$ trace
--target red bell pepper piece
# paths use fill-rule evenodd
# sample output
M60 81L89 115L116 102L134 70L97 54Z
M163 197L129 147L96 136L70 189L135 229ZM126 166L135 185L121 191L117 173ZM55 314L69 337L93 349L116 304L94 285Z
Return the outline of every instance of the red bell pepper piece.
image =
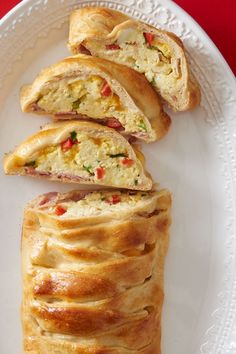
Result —
M95 174L97 178L98 179L102 179L105 175L105 169L102 167L98 167L97 169L96 167Z
M61 206L59 205L58 204L55 208L55 214L58 216L60 216L64 214L67 210Z
M116 204L120 202L121 201L121 197L118 195L112 195L112 199L110 200L110 204Z
M144 32L143 34L145 39L146 43L148 43L149 46L151 46L153 42L154 38L154 34Z
M124 158L122 161L122 164L128 167L132 166L134 164L134 160L128 158Z
M109 50L116 50L120 49L120 46L118 44L114 43L112 44L110 44L106 45L106 49Z
M104 81L101 88L101 95L106 97L111 95L112 93L112 91L110 87L106 81Z
M61 149L65 152L71 149L74 144L74 143L71 138L69 138L67 139L61 143Z

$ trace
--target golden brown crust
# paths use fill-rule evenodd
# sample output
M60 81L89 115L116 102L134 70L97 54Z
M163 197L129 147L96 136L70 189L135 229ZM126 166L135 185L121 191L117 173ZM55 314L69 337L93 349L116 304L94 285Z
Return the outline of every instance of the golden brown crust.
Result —
M28 338L24 340L25 354L37 354L41 353L60 354L134 354L134 351L129 349L117 346L117 347L111 346L107 347L102 345L92 345L74 344L68 341L47 337L49 338L36 338ZM158 333L155 340L150 344L144 348L140 350L135 350L135 353L140 354L161 354L160 343L160 338Z
M136 111L140 113L144 120L148 120L152 129L149 136L144 136L140 135L139 138L149 142L162 138L167 132L171 123L170 117L164 112L159 98L155 91L143 75L123 65L119 65L110 61L104 59L91 57L86 55L79 54L76 56L67 58L42 71L35 80L32 85L26 85L21 90L20 101L23 112L32 112L40 114L50 114L47 112L35 111L33 106L39 99L42 88L46 86L50 86L51 82L69 77L83 77L87 74L98 75L107 81L113 90L119 97L124 106L131 111ZM64 119L70 119L74 116L64 116ZM95 117L89 117L92 119Z
M142 22L134 20L119 12L110 9L94 7L89 7L76 10L71 14L70 21L70 29L68 46L72 53L76 54L83 51L83 47L81 45L86 47L91 53L93 55L102 57L101 53L99 54L89 47L89 42L99 43L103 42L107 43L114 42L122 31L129 28L139 29L143 32L152 33L161 39L171 47L174 54L173 59L176 63L180 62L182 75L181 84L176 88L176 92L169 95L161 87L157 87L157 91L171 106L175 110L181 111L194 109L199 104L201 95L199 86L196 80L192 75L189 68L184 47L182 41L173 33L155 28ZM133 66L127 62L126 65ZM116 62L116 57L112 59Z
M47 209L38 208L36 200L29 204L25 211L22 240L23 299L22 306L22 319L24 334L24 351L28 354L67 354L79 353L104 354L121 354L125 353L160 354L160 338L161 332L160 325L163 300L163 277L164 261L168 246L168 230L170 222L170 211L171 199L168 191L164 190L150 194L150 201L145 208L131 209L128 214L134 227L137 219L145 224L147 220L153 232L147 232L147 228L140 229L140 235L132 242L120 240L120 230L128 228L127 238L135 237L135 233L129 228L124 213L117 221L117 215L113 212L114 220L110 217L107 224L101 219L86 228L77 226L73 236L67 239L64 235L72 231L63 227L59 230L54 230L52 224L45 225L41 217L42 213L47 214ZM88 232L83 236L83 231L91 229L94 241L93 245ZM106 241L96 243L104 233ZM91 252L92 258L86 256ZM71 254L75 259L71 261ZM60 256L57 255L60 248ZM97 235L96 229L100 230Z
M119 141L127 150L131 159L133 159L138 165L140 169L142 182L137 186L133 185L133 189L148 190L152 189L152 182L148 173L144 171L143 164L145 164L125 138L113 129L93 123L76 121L67 121L54 124L52 124L30 137L17 147L15 151L5 156L4 161L4 170L6 174L31 175L29 176L70 183L91 184L96 184L96 181L83 179L78 176L74 175L67 177L66 174L71 175L70 171L60 171L64 174L42 173L35 173L35 170L25 168L25 164L29 161L34 160L35 154L50 146L56 146L67 139L71 132L74 131L78 132L81 131L93 137L104 137L109 138L114 141L114 145ZM128 184L121 183L120 188L130 188ZM108 184L108 186L114 186L116 185ZM103 184L101 180L98 184ZM134 178L131 175L130 178Z
M106 8L98 7L88 7L73 11L70 16L69 46L71 47L77 43L78 44L82 43L83 40L89 37L95 37L106 36L110 34L114 28L116 26L120 24L129 19L129 17L122 13L117 11Z

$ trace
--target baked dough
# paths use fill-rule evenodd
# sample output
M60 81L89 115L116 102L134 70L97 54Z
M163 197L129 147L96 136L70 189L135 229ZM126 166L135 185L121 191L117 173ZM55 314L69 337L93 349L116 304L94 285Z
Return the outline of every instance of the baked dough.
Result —
M44 70L40 73L32 85L22 87L20 100L23 112L34 112L40 114L47 114L54 115L55 120L76 119L94 119L98 122L116 129L125 134L131 135L147 142L151 142L161 138L165 135L168 130L170 123L170 118L163 110L158 96L152 87L142 75L131 69L106 60L80 54L74 57L67 58Z
M138 190L150 190L152 187L152 181L148 174L144 172L144 157L137 148L133 148L125 138L113 129L94 123L75 121L67 121L49 125L23 142L14 152L5 156L4 163L4 169L6 174L11 174L26 175L60 181L84 184L96 184L108 186Z
M163 281L164 261L168 245L168 231L170 223L171 196L167 190L157 192L92 191L94 192L74 191L66 194L50 193L41 196L32 201L25 209L22 242L23 295L22 308L22 318L24 337L24 354L30 354L101 354L132 354L136 353L149 354L160 354L161 316L163 301ZM109 204L115 193L118 203ZM64 209L64 214L57 216L57 208Z
M70 19L69 48L73 53L84 52L89 53L94 56L104 58L122 64L126 65L144 74L156 90L169 105L176 111L183 111L192 109L198 105L200 100L200 91L198 83L191 73L187 61L183 44L181 40L173 33L154 28L154 27L133 19L119 12L107 8L93 7L86 7L74 11L71 15Z

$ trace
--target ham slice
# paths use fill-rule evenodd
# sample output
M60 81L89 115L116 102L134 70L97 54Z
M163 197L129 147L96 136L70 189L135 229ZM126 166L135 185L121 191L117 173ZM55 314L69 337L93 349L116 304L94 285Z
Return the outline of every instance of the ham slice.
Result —
M58 199L58 202L63 203L61 202L65 202L72 201L77 202L83 199L84 199L84 197L90 193L92 193L89 191L73 191L66 194L64 194L62 198Z
M148 134L143 132L136 132L138 133L134 133L131 135L138 139L144 138L148 136Z
M111 128L118 130L124 130L124 128L121 123L120 123L118 119L111 117L110 119L109 117L106 121L106 125Z
M39 198L35 204L35 206L42 209L51 207L59 203L68 202L72 201L77 202L83 199L87 194L92 193L89 191L72 191L65 194L60 194L57 192L50 192L46 193L39 197Z
M37 103L33 103L32 102L31 107L34 112L45 112L43 111L45 110L40 107L39 106Z
M46 177L55 176L60 179L66 180L70 182L77 181L89 181L89 178L82 177L64 173L54 173L43 171L39 171L35 169L36 168L29 166L24 167L24 168L27 175L43 177Z
M50 193L45 193L42 197L38 204L38 206L44 206L50 202L55 201L57 196L58 196L58 193L56 192L48 192Z
M77 112L75 111L70 111L66 112L60 112L55 114L56 119L58 116L58 118L66 116L70 116L71 115L76 116L77 114Z
M83 54L90 55L91 57L91 53L84 45L80 44L79 47L79 52Z

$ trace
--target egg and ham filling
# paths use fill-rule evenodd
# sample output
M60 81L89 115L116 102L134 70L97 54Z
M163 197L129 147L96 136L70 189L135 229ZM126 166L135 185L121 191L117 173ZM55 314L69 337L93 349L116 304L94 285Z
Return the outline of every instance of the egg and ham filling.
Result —
M155 87L157 88L161 87L162 90L176 90L176 85L181 77L180 62L172 59L173 54L170 46L162 40L153 34L136 30L132 28L127 28L120 31L118 37L114 42L108 44L101 41L92 40L90 41L89 39L84 42L84 46L95 55L110 60L129 66L139 72L144 73L149 82Z
M117 141L115 143L112 139L101 137L92 137L84 133L72 131L68 137L58 145L54 146L50 146L38 152L36 157L32 160L27 161L24 166L28 173L48 174L55 175L67 178L79 178L88 181L93 181L97 183L118 186L122 184L132 187L137 186L141 183L140 175L142 166L139 162L132 159L122 144Z
M137 110L132 110L122 104L118 96L111 88L107 81L100 77L95 75L93 75L80 80L73 78L68 78L61 80L57 80L44 87L41 91L41 95L36 103L39 110L43 110L58 117L75 116L89 117L102 122L105 120L105 124L113 128L122 129L129 133L148 133L151 129L149 121Z
M118 191L96 191L92 192L89 192L83 196L80 200L75 200L68 198L65 199L48 206L43 204L42 208L45 209L46 208L50 214L68 218L88 216L96 216L100 214L107 214L122 211L129 210L133 208L137 208L145 203L145 201L150 202L150 193L140 192L127 192L129 193Z

